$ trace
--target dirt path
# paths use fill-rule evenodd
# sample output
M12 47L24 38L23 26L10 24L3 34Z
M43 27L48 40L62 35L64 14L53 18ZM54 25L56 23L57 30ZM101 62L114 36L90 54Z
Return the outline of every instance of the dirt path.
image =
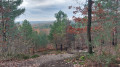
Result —
M8 62L0 63L0 67L40 67L42 64L53 61L62 60L66 58L72 57L75 55L71 54L59 54L57 55L44 55L34 59L30 59L22 61L12 61Z
M38 67L74 67L73 63L69 63L64 61L65 60L60 60L56 61L53 61L43 64L40 66Z

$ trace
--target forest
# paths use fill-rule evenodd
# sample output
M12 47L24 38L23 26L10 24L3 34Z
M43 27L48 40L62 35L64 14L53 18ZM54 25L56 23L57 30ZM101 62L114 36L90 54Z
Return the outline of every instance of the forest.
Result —
M33 1L29 0L0 0L0 67L120 67L120 32L119 28L120 24L120 1L118 0L84 0L85 2L81 0L75 0L69 1L71 0L63 0L59 1L57 0L53 0L52 4L58 2L61 3L65 2L65 5L70 5L68 6L67 6L66 10L71 10L72 12L70 13L67 11L61 9L65 7L63 7L59 9L57 7L59 6L54 6L52 5L52 8L48 8L49 7L44 8L46 5L43 0L39 0ZM37 5L34 9L30 9L34 5L26 5L31 7L24 7L26 6L20 7L23 3L28 4L29 2L38 3L42 5L42 7ZM47 12L47 8L49 12L51 11L55 14L51 16L51 14L45 13L46 15L43 16L42 13ZM28 10L38 10L39 8L39 12L31 11L32 14L29 14ZM46 19L47 20L42 20L41 22L37 20L36 19L41 19L41 17ZM15 20L18 18L22 18L24 20L17 21ZM29 16L30 19L28 19L22 16ZM69 4L67 3L73 2L71 1L75 2L75 4ZM47 0L44 1L50 4L51 2ZM46 11L41 12L40 8ZM54 15L54 20L50 18ZM53 21L47 21L48 18L52 20ZM55 8L57 8L57 11L54 11ZM34 21L30 21L35 18L36 18ZM23 15L25 14L23 13L27 14L29 15ZM36 17L32 16L35 15ZM59 5L62 6L64 5ZM71 17L69 16L72 15Z

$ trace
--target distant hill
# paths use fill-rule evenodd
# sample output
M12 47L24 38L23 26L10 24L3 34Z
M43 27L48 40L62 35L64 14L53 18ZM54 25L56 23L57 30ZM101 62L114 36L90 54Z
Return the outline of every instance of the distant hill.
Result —
M33 21L31 22L30 22L32 26L34 31L37 31L39 33L43 32L47 34L48 35L50 31L50 25L52 25L54 21Z
M55 21L30 21L31 24L46 24L53 23Z
M43 23L32 23L32 26L35 28L43 29L46 28L50 28L50 24L51 25L54 23L52 22L45 22Z
M32 25L35 24L44 24L49 23L53 23L55 21L29 21ZM16 21L22 23L24 21Z

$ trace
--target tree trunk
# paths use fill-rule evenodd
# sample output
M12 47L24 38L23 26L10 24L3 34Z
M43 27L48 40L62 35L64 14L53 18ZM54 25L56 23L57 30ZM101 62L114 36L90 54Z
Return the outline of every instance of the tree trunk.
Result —
M61 52L63 49L63 45L61 43Z
M112 35L113 35L112 45L117 45L117 28L115 26L115 32L114 30Z
M114 40L114 45L117 45L117 27L115 27L115 31Z
M114 43L114 30L112 34L113 35L112 40L112 45L116 45Z
M104 39L101 39L101 47L100 52L102 55L103 50L102 52L102 47L104 44Z
M91 24L92 14L91 16L92 10L92 0L88 0L88 19L87 32L87 36L89 44L89 48L88 51L91 55L93 53L92 49L91 38Z
M67 46L65 50L66 50L67 52L68 48Z
M58 50L57 45L56 43L56 52Z

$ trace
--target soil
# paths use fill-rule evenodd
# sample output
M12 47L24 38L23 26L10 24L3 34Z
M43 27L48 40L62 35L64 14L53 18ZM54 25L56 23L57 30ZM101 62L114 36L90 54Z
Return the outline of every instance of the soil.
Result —
M60 60L56 61L52 61L41 65L38 67L73 67L73 64L71 63L67 63L63 61L65 60Z

